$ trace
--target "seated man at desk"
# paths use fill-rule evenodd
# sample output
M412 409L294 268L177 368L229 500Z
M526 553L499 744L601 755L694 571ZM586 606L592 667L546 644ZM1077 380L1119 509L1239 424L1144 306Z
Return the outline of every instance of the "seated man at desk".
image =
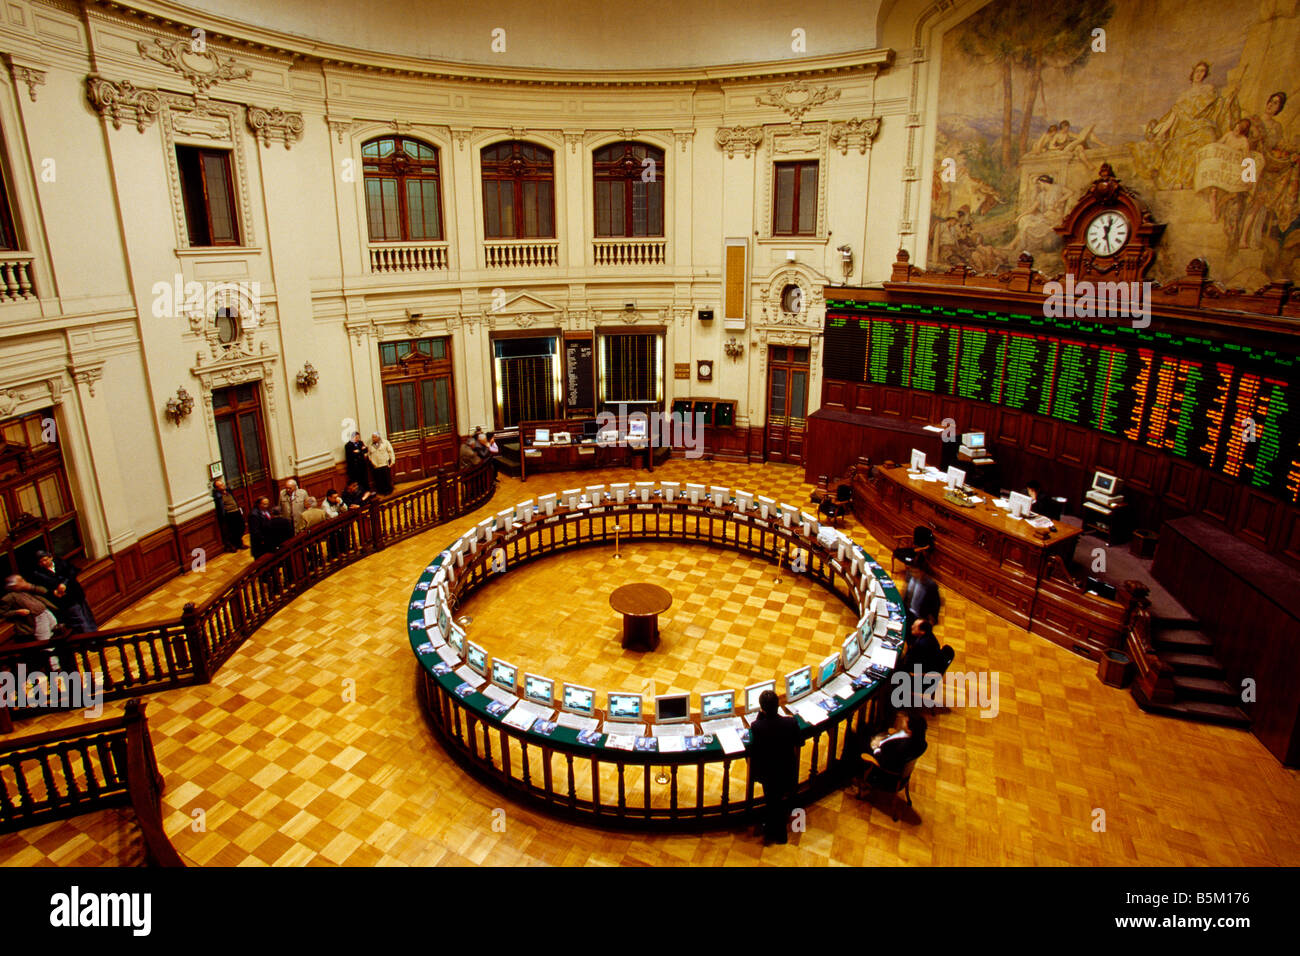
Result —
M874 759L874 765L868 765L865 779L859 783L857 797L865 801L871 788L891 789L895 786L906 765L920 756L927 748L927 722L922 714L914 712L908 716L906 728L873 737L862 757Z
M1036 480L1032 480L1026 483L1024 493L1030 498L1032 503L1031 510L1037 513L1041 490L1041 485Z
M944 665L941 655L941 648L933 630L933 626L928 619L922 618L913 622L902 669L909 674L916 666L920 666L922 674L926 674L942 670Z

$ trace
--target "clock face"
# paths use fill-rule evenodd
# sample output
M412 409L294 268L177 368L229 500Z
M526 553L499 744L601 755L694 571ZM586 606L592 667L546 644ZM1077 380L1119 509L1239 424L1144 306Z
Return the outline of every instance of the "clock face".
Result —
M1087 226L1085 235L1087 247L1097 256L1112 256L1119 252L1129 238L1129 223L1121 212L1110 210L1098 214Z
M700 362L698 365L698 378L701 380L708 380L711 378L712 370L712 366L710 362Z

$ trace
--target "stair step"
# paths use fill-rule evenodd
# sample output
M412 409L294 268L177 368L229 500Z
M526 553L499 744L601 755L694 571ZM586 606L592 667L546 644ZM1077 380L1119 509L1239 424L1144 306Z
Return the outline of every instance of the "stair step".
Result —
M1199 701L1178 701L1171 704L1156 704L1144 703L1139 700L1139 704L1146 711L1176 718L1223 725L1246 729L1250 727L1252 721L1247 714L1238 707Z
M1171 665L1177 674L1195 677L1213 678L1222 680L1225 674L1224 670L1216 658L1207 654L1185 652L1183 653L1159 653L1161 660Z
M1153 631L1151 636L1153 644L1157 651L1167 649L1171 651L1188 651L1194 653L1203 648L1213 648L1213 640L1202 631L1183 628Z
M1236 690L1225 681L1210 678L1180 675L1174 675L1173 683L1180 702L1187 701L1204 701L1222 703L1236 700Z

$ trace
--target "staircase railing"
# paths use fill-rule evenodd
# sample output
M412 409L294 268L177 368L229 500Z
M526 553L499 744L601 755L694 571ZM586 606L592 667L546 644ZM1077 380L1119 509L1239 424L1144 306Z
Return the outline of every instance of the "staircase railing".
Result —
M1175 695L1173 667L1160 659L1151 642L1151 605L1148 588L1137 586L1128 607L1125 623L1127 650L1136 667L1137 677L1130 692L1137 698L1152 703L1164 703L1173 702Z

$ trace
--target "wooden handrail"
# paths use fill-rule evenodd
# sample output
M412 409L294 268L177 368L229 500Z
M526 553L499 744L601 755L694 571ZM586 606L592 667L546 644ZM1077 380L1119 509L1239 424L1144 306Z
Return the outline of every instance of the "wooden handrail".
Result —
M149 865L163 867L184 867L185 864L167 837L162 823L161 800L164 784L158 769L145 715L145 704L137 699L128 702L124 719L127 726L127 784L130 801L143 835Z

